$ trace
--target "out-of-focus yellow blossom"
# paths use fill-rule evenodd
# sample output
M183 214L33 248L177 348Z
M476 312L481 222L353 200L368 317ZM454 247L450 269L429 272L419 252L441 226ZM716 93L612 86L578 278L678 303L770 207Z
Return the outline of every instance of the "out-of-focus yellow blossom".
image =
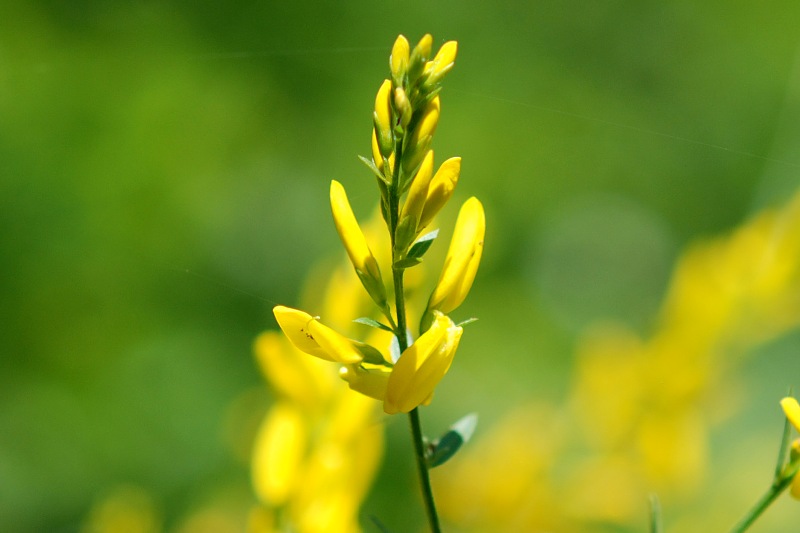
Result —
M386 295L378 263L369 247L362 231L352 211L343 186L333 179L330 190L330 198L334 222L338 233L359 278L367 291L376 303L382 309L386 307Z
M539 531L582 532L602 523L605 527L637 527L646 519L646 492L656 492L664 502L677 501L695 493L704 482L708 461L710 429L731 413L729 406L737 401L719 379L736 364L739 356L800 324L800 194L782 209L764 211L726 236L692 245L679 259L652 335L644 339L622 325L594 324L579 344L569 404L558 414L565 429L561 445L551 449L544 466L529 465L510 449L532 450L540 440L534 431L509 432L508 426L518 424L519 414L512 415L483 437L494 455L476 453L484 445L479 441L453 460L454 468L439 472L440 483L454 492L441 498L443 514L466 531ZM790 398L781 403L793 425L800 423L800 408ZM496 487L498 498L481 493L482 501L468 497L476 487ZM531 484L503 483L503 479L532 478ZM792 485L793 494L800 495L800 475ZM726 397L722 411L710 400ZM693 523L692 518L674 517L679 522ZM485 502L490 508L476 511Z
M435 388L449 369L464 329L457 326L445 315L436 313L432 326L404 351L391 373L388 379L384 404L384 410L387 414L406 413L423 403L429 402Z
M439 311L443 313L449 313L461 305L470 290L479 266L483 248L485 229L485 218L482 204L474 197L467 200L463 205L459 214L440 278L430 298L428 309L432 311Z
M301 409L288 402L281 402L272 407L256 435L252 460L253 471L260 473L252 479L257 497L262 501L274 506L284 505L300 479L300 469L308 437L306 423Z
M95 503L81 528L81 533L157 533L162 531L162 519L154 501L150 494L140 487L129 485L122 485L115 488Z

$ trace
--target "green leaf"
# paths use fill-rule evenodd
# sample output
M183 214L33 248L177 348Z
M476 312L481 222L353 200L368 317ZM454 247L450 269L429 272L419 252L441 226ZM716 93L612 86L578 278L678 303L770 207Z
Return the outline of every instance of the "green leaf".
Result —
M460 419L449 428L441 437L430 444L427 459L428 467L433 468L444 463L455 455L462 445L469 441L473 434L477 425L478 418L476 413L470 413Z
M360 155L358 157L380 180L388 185L390 185L386 178L383 174L377 167L372 160Z
M407 257L416 259L420 259L427 251L439 233L439 229L436 229L422 236L413 244L408 253Z
M388 332L393 333L393 330L388 326L374 319L367 317L360 317L352 321L358 323L379 329L381 329Z
M400 260L394 263L394 269L405 269L410 268L417 265L421 263L420 259L409 257Z
M649 499L650 507L650 533L662 533L663 529L662 515L660 502L658 496L655 494L651 494Z

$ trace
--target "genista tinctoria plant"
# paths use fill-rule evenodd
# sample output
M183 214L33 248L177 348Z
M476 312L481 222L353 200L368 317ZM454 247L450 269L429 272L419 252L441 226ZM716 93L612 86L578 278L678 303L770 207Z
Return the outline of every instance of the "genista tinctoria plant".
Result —
M465 300L476 274L483 249L485 222L483 206L474 196L462 204L439 278L424 309L410 312L420 318L418 325L409 323L404 275L419 264L439 233L431 227L433 219L451 198L460 176L461 158L453 157L436 167L431 146L441 112L440 94L443 80L453 67L457 51L456 41L446 42L433 56L431 35L426 35L412 48L402 34L395 42L390 55L390 78L383 81L377 92L372 120L372 158L361 158L376 178L380 200L380 211L389 239L391 264L388 272L382 270L353 212L343 185L336 180L330 184L330 200L334 223L355 272L383 320L356 316L350 318L391 334L393 340L387 345L370 344L367 339L353 339L325 324L325 319L294 308L277 305L273 310L279 326L296 349L339 366L339 376L356 392L382 402L385 414L408 414L430 531L440 530L429 479L429 469L446 461L471 434L477 418L468 414L437 440L429 442L423 437L418 408L431 402L435 388L449 370L462 337L463 327L448 317Z

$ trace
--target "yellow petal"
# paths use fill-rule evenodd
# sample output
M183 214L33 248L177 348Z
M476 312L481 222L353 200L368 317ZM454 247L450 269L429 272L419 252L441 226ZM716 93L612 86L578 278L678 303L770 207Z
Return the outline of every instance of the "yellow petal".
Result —
M428 307L431 310L438 310L444 313L449 313L462 303L469 291L476 275L482 254L485 230L485 218L482 204L474 197L466 201L460 211L452 239L438 283L431 296Z
M377 261L371 251L352 211L343 186L336 180L331 181L330 197L332 210L335 226L353 265L367 291L380 306L385 301L385 290Z
M350 365L340 368L340 376L343 380L347 381L351 389L369 397L382 401L385 399L387 386L391 370L387 367L376 365Z
M395 83L401 82L408 67L410 52L410 48L409 43L405 36L399 35L394 43L390 57L390 68L392 73L392 77Z
M279 325L293 345L300 350L311 355L330 361L348 364L359 362L364 358L351 340L320 323L317 319L302 311L282 306L277 306L272 310Z
M440 313L435 313L435 319L432 326L417 341L404 351L391 373L387 385L386 396L384 402L384 410L387 414L406 413L417 407L432 395L433 391L450 367L463 331L461 327L455 326L447 316Z
M387 157L393 152L392 119L391 103L392 97L392 85L391 80L384 80L376 95L374 113L374 128L377 138L378 145L382 155Z
M433 76L437 81L453 67L457 52L457 41L448 41L441 47L434 58L426 67L425 72L428 76Z
M419 221L428 196L428 192L431 182L433 174L434 155L431 149L426 154L418 171L413 179L406 199L403 205L399 219L401 220L410 216Z
M280 505L286 502L299 480L300 467L305 451L307 436L304 419L301 413L291 404L284 402L274 406L264 420L256 436L254 444L252 462L252 479L256 495L266 505Z
M784 397L780 403L786 417L798 432L800 432L800 405L796 399L792 397Z
M422 229L427 226L438 213L450 198L454 191L460 176L461 164L461 157L454 157L445 161L439 168L430 183L423 211L420 217L419 228Z

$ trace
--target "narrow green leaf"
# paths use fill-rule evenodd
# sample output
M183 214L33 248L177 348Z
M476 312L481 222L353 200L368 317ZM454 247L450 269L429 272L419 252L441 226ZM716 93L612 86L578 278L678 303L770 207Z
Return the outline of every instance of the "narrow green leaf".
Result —
M663 533L663 525L660 501L656 494L651 494L649 498L650 508L650 533Z
M420 237L411 247L407 255L410 258L414 258L419 259L425 254L439 233L439 228Z
M471 439L477 425L477 414L472 413L463 417L451 426L449 430L443 434L440 438L430 444L429 448L430 454L427 459L429 468L433 468L444 463L454 456L457 451L467 442Z
M456 326L461 327L478 321L479 319L475 317L472 317L467 319L456 324Z
M377 167L372 160L360 155L358 157L380 180L388 185L390 185L386 178L383 174Z
M407 257L394 263L393 267L396 269L405 269L410 268L417 265L421 263L421 260L417 258Z
M392 333L394 332L390 327L374 319L367 317L360 317L352 321L358 323L379 329Z

